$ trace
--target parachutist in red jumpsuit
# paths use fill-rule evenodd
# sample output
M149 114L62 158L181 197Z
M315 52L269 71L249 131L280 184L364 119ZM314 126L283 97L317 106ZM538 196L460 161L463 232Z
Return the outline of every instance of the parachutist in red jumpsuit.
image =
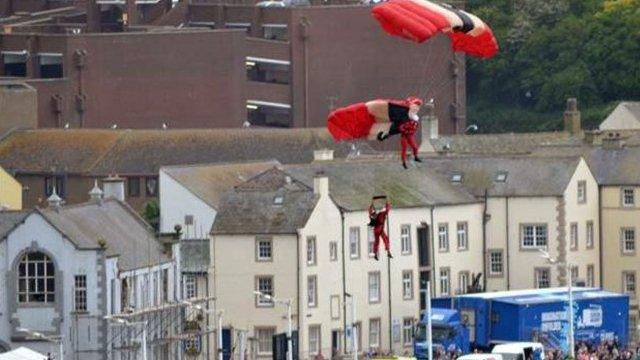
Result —
M370 219L369 226L373 227L374 237L374 247L375 259L378 260L378 253L380 238L384 241L385 249L387 252L389 258L393 258L390 251L389 238L385 231L385 225L386 221L390 208L390 203L387 201L384 208L379 211L376 211L374 206L373 200L369 208L369 217Z
M417 130L419 125L416 107L419 108L422 104L421 100L415 97L411 97L401 103L389 103L389 118L392 124L390 128L389 133L385 135L381 133L378 134L378 140L382 141L393 135L401 134L401 156L403 168L407 169L406 160L406 156L407 146L411 147L415 162L422 162L418 155L418 147L415 141L414 135ZM413 114L411 110L415 111Z

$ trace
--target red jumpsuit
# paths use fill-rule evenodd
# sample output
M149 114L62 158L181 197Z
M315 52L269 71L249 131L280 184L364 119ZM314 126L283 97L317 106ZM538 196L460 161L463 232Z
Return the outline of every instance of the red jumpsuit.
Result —
M418 157L418 147L414 139L414 135L417 130L419 123L416 121L411 120L401 124L399 127L399 131L401 135L401 157L403 165L406 169L406 157L407 145L411 147L414 158L418 161L420 161Z
M389 238L385 231L385 225L386 221L390 208L390 204L391 203L387 202L382 210L376 212L376 211L372 203L369 208L369 212L370 222L373 226L374 236L374 253L377 255L381 236L384 242L386 252L390 252L389 242Z

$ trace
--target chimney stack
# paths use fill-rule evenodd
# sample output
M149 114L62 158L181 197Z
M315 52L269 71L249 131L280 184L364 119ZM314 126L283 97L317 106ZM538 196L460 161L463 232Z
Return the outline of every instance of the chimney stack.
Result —
M94 186L89 193L90 199L90 201L95 202L100 202L102 199L103 194L102 190L101 190L98 185L97 180L96 178L94 181Z
M62 202L62 198L60 198L57 194L56 189L54 186L53 189L52 193L47 200L48 202L48 207L57 211L60 209Z
M563 121L564 125L564 131L568 131L571 135L575 135L581 132L581 115L578 109L577 100L576 98L568 98L566 104L566 109L564 113Z
M329 180L327 176L321 171L320 171L315 174L314 179L314 184L313 188L314 190L314 194L322 196L328 196L329 194Z
M423 110L424 114L421 118L421 143L419 147L419 153L430 152L434 152L435 150L430 141L430 140L439 138L438 120L435 114L433 101L429 101L423 105Z
M334 156L334 150L328 149L321 149L317 150L314 150L314 161L329 161L333 160Z
M120 201L125 201L125 195L124 186L125 180L119 176L115 175L116 176L110 176L102 180L103 185L104 189L104 197L106 198L111 197L115 198Z

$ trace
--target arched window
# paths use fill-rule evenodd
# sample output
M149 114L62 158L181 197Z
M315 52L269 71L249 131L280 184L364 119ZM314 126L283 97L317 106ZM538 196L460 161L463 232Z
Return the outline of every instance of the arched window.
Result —
M24 255L20 261L18 267L18 303L53 303L55 300L55 271L53 261L47 256L40 252L32 252Z

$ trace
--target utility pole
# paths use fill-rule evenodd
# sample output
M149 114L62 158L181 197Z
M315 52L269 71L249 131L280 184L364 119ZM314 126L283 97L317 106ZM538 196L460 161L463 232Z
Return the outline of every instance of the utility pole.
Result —
M433 360L433 353L432 330L432 321L431 298L431 291L430 282L428 279L426 282L426 288L420 291L425 294L425 313L427 320L427 324L426 328L427 334L428 358L428 360Z

